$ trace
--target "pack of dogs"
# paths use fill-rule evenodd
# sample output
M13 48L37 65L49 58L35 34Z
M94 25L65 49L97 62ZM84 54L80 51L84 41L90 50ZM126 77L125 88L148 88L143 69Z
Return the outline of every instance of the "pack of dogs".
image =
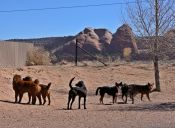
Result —
M28 76L24 78L21 77L21 75L16 75L18 74L14 75L13 80L13 89L15 92L15 103L21 103L22 98L24 93L28 93L28 97L29 99L28 104L30 104L31 100L31 96L32 98L32 103L33 105L36 104L36 97L38 98L40 106L42 104L41 97L42 96L44 103L43 101L43 105L44 105L46 101L46 96L48 99L48 103L49 101L48 105L50 105L50 89L49 91L51 84L52 83L48 83L48 85L46 85L40 84L38 79L35 79L34 82L30 76Z
M27 76L23 78L19 75L15 74L17 75L14 75L12 85L13 85L13 89L15 93L15 103L21 103L24 93L28 93L28 104L32 103L33 105L36 104L36 99L38 99L39 103L39 105L44 105L46 102L46 97L48 100L48 105L52 104L51 103L51 99L50 97L51 93L50 89L51 85L51 81L47 84L41 84L38 79L32 80L32 77L28 76ZM134 99L137 94L141 94L141 101L143 98L143 94L144 96L145 94L150 102L150 97L149 95L152 91L153 87L153 83L148 83L144 85L132 84L128 84L120 82L121 83L115 82L115 86L105 86L97 87L95 93L96 95L100 94L100 96L99 100L100 104L104 104L103 100L106 93L107 94L112 97L112 104L117 103L117 98L119 90L120 88L121 92L121 96L124 104L128 103L128 96L131 100L133 105L134 103ZM84 102L84 109L86 109L87 87L86 89L86 87L84 81L79 81L75 84L73 86L72 82L74 81L75 77L74 77L70 80L69 85L70 89L68 93L68 95L67 110L72 109L72 106L77 96L78 96L78 109L82 108L81 107L81 98L83 98ZM32 101L31 103L31 99L32 97Z

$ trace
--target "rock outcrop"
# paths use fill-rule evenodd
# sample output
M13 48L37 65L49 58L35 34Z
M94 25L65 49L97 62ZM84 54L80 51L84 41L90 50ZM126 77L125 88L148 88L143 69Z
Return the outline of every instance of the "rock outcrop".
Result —
M66 57L75 55L75 48L76 40L78 41L78 45L79 47L84 49L92 54L98 54L105 55L112 54L116 55L117 52L118 54L123 56L127 55L127 56L131 54L132 53L138 53L138 51L135 38L131 28L126 24L123 25L117 29L116 33L112 34L109 30L101 28L102 29L94 29L89 27L80 32L76 35L75 36L55 37L48 38L32 39L28 39L22 40L21 41L25 42L29 42L33 43L37 46L41 46L41 45L47 49L49 51L55 56L58 58L62 56ZM79 56L87 56L81 51L83 50L78 49L78 52ZM16 40L19 42L20 40Z
M138 51L135 38L131 28L130 29L129 25L125 24L123 25L117 29L116 33L113 34L113 37L108 49L109 52L112 53L118 53L122 55L122 57L125 53L124 54L125 50L126 49L130 49L131 51L129 52L134 53L138 53Z

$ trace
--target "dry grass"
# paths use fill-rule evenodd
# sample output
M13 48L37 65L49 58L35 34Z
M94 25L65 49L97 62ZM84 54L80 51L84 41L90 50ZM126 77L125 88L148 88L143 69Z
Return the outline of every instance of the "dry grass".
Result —
M50 65L51 60L49 52L48 52L42 48L38 47L33 47L33 49L29 50L27 54L27 59L26 64L27 66L36 65Z

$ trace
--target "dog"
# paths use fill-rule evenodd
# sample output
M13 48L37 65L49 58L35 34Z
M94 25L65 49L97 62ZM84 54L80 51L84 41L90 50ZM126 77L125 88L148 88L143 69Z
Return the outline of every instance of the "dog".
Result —
M36 97L38 98L40 106L42 104L41 99L41 93L40 95L41 87L39 85L39 80L36 79L35 81L26 81L21 78L21 76L16 74L15 76L14 74L13 80L13 84L12 82L13 88L13 89L15 92L15 103L21 103L22 98L24 93L27 92L28 92L28 95L31 96L32 96L32 104L35 104L36 102ZM19 100L18 102L18 98L19 96ZM30 102L30 99L29 100Z
M126 97L125 102L126 104L127 102L127 100L128 94L132 100L132 104L134 104L134 97L138 94L140 93L141 95L141 100L143 99L143 95L146 94L147 97L150 102L149 92L150 94L153 87L153 84L150 84L149 82L145 85L140 85L134 84L126 85L126 84L121 87L122 93L122 98L124 101L123 97L125 96Z
M44 101L43 104L43 106L46 102L46 96L48 99L48 103L49 101L48 105L50 105L51 102L50 97L50 91L49 90L51 85L51 81L50 83L47 84L49 85L39 84L39 85L41 88L41 94Z
M68 111L70 109L72 109L72 105L75 100L76 96L79 96L79 104L78 109L80 109L80 103L82 96L84 99L84 109L86 109L86 104L87 90L85 85L83 81L79 81L76 85L75 83L75 87L72 86L72 83L75 78L74 76L70 81L69 83L70 91L69 89L68 100L67 107ZM71 100L71 105L70 103Z
M99 101L101 101L99 102L103 104L103 99L106 92L107 94L112 96L113 98L112 103L113 101L113 104L117 102L117 95L119 86L123 85L122 84L122 82L118 83L116 81L115 86L110 86L112 87L107 86L99 87L96 89L96 94L97 96L99 91L101 97L100 97Z
M128 92L129 88L127 84L122 84L124 85L120 86L121 87L122 99L126 105L127 102L127 99L129 91ZM124 99L125 96L125 101Z
M49 101L48 105L50 105L51 102L50 97L50 91L49 90L51 85L51 81L50 83L47 84L49 85L39 84L39 85L41 88L41 94L44 101L43 104L43 106L46 102L46 96L48 99L48 103ZM32 78L29 76L25 76L27 77L23 78L24 81L32 81ZM29 95L31 94L28 94L29 100L28 104L29 103L30 103L31 96Z
M23 78L23 81L32 81L32 78L29 76L25 76L27 77ZM28 95L29 100L27 104L30 104L31 98L31 96L29 92ZM39 82L39 81L38 80L38 82Z

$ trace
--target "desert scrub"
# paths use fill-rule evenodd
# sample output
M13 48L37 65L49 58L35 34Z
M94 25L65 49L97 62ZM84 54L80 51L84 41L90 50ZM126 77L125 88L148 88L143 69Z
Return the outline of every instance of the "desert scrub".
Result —
M27 66L36 65L49 65L51 64L51 60L50 53L43 48L39 47L34 47L28 51L27 54L27 59L26 64Z

